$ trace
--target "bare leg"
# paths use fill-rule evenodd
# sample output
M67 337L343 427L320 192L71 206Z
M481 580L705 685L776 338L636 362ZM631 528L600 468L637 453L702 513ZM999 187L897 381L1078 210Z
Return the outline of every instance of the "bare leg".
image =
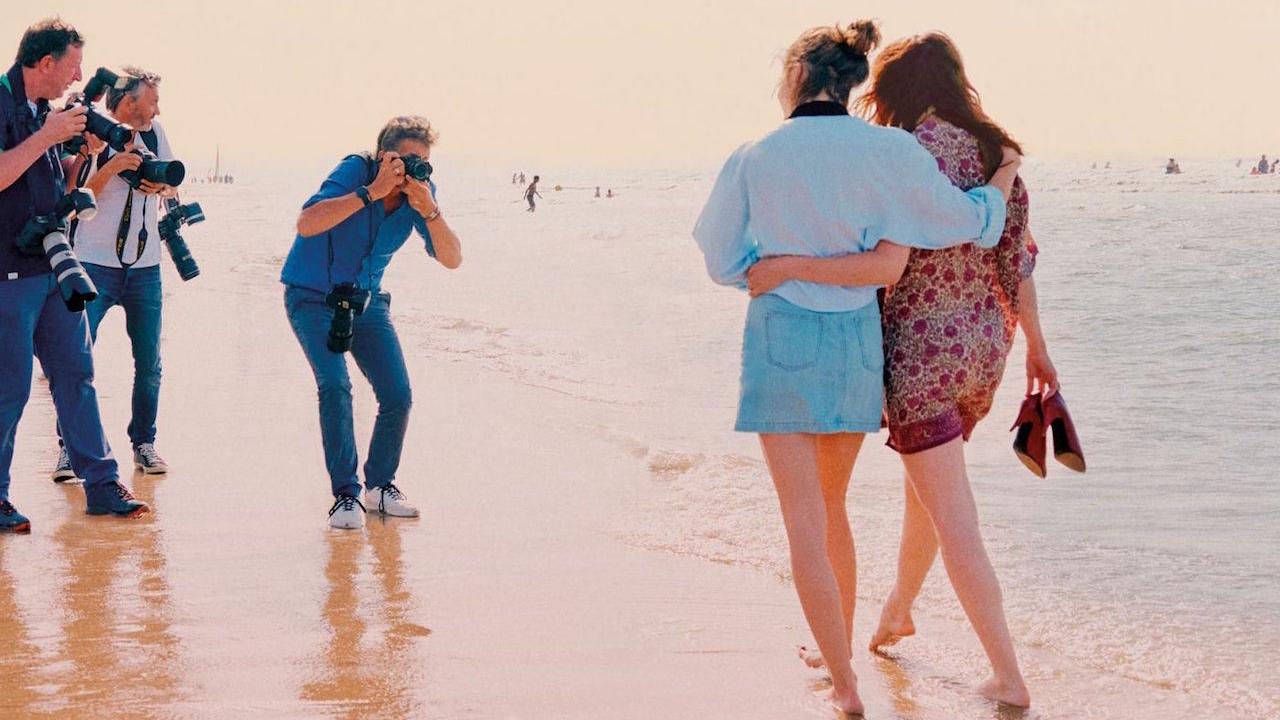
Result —
M985 549L979 529L977 511L965 470L962 439L957 438L938 447L902 457L919 500L933 521L944 564L954 589L993 667L994 676L980 686L979 692L990 699L1021 707L1030 706L1030 696L1020 671L1004 612L1000 586Z
M852 649L853 620L856 602L856 553L847 510L848 488L854 464L864 438L863 434L843 433L817 436L819 473L823 499L826 510L827 554L839 588L842 612L848 645ZM802 646L798 650L801 658L810 667L819 668L824 664L819 649Z
M776 488L788 538L793 579L806 619L821 652L826 659L833 683L832 702L842 711L855 714L863 711L850 661L850 648L842 612L840 589L827 554L827 511L821 487L818 442L814 435L803 434L761 435L761 444Z
M895 586L883 607L878 629L873 634L869 648L874 652L882 647L893 645L903 637L914 635L915 629L911 615L911 610L937 554L938 547L935 529L913 486L912 480L909 475L904 478L904 512L896 581Z

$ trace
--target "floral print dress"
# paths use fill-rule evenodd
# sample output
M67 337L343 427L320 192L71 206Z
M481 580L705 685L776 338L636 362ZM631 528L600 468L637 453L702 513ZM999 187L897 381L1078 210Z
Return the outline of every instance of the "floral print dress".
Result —
M1037 250L1027 232L1029 195L1019 177L1007 207L1007 220L1000 242L991 250L968 244L942 250L911 250L907 266L899 282L886 290L882 315L885 347L886 416L890 447L905 454L923 451L962 436L967 440L976 424L989 412L1016 329L1018 314L1018 285L1033 272ZM986 183L979 144L971 133L932 116L915 129L915 138L936 157L940 170L965 191Z

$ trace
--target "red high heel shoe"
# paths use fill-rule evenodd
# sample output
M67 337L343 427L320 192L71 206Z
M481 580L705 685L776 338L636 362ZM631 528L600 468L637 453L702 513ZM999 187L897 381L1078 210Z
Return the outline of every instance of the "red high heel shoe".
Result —
M1056 460L1073 471L1083 473L1087 470L1083 451L1065 402L1060 392L1056 393L1042 403L1042 414L1044 425L1052 431L1054 444L1054 453Z
M1017 431L1013 443L1013 450L1022 463L1034 474L1041 478L1046 478L1046 429L1041 407L1041 395L1038 393L1027 396L1022 404L1012 429Z

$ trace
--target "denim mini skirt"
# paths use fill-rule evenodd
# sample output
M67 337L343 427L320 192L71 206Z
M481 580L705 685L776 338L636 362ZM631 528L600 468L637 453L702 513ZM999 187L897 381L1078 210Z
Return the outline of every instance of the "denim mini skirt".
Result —
M793 304L775 295L765 294L750 301L744 333L739 408L735 427L736 431L769 434L796 433L873 433L880 430L884 395L882 334L878 304L874 302L856 310L845 312L815 312Z

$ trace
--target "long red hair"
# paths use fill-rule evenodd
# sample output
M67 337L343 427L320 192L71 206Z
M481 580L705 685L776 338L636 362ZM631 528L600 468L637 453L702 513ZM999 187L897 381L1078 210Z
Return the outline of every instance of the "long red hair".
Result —
M947 35L936 32L897 41L886 47L874 61L869 89L857 101L856 106L863 115L878 124L900 128L912 132L929 111L941 119L965 130L978 139L988 178L992 175L1001 163L1003 146L1009 146L1021 153L1021 147L1008 132L988 117L981 107L979 95L966 76L959 51Z

